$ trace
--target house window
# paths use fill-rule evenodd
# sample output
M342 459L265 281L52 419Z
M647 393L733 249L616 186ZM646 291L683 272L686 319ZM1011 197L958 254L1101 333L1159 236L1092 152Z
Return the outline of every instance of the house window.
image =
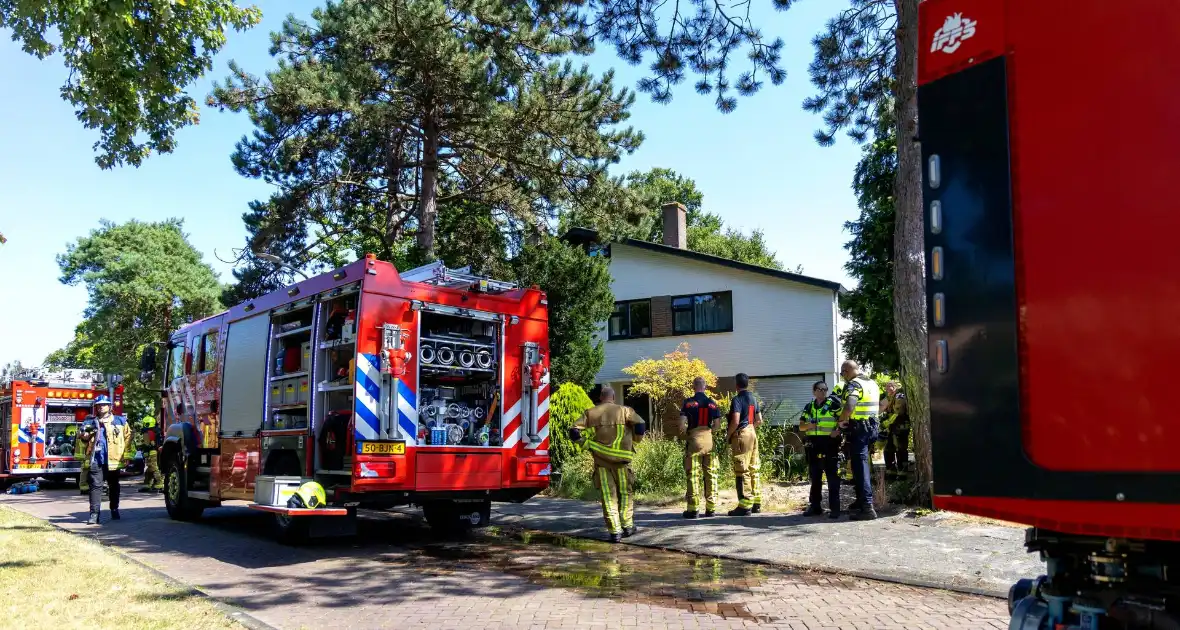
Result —
M609 321L609 339L643 338L651 336L651 312L650 299L632 301L616 302L615 306Z
M674 333L679 334L722 332L731 332L733 328L733 315L732 292L722 292L672 297L673 327Z

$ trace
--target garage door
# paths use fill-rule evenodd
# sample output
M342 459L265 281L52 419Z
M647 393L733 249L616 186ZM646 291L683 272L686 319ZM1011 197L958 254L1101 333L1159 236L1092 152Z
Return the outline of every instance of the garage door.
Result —
M800 414L804 405L812 399L811 389L816 380L823 380L823 374L783 377L751 378L752 389L761 398L766 412L764 416L768 422L775 426L790 422Z

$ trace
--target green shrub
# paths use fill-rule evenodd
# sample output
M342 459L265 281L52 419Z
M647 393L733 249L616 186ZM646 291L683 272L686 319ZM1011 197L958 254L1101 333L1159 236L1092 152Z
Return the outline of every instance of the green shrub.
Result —
M593 467L592 455L584 451L577 451L565 460L559 484L555 487L551 485L550 490L554 495L567 498L586 500L594 500L598 497L592 483Z
M632 465L636 478L635 494L656 497L676 496L683 493L686 485L683 463L684 450L682 443L669 439L650 439L638 443Z
M549 455L553 469L562 471L563 475L562 483L564 486L564 464L573 458L579 448L568 439L568 431L577 421L585 411L593 407L593 403L585 391L579 385L572 383L564 383L550 396L550 413L549 432L550 444Z

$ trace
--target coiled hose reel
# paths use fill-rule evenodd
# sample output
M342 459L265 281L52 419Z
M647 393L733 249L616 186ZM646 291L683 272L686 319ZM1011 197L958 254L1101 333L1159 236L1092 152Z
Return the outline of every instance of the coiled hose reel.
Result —
M456 358L454 350L451 348L446 346L442 346L436 349L436 359L439 364L447 366L453 365Z
M420 350L420 358L423 364L433 364L436 359L436 354L434 346L423 343Z
M490 369L493 363L493 357L490 351L486 349L480 349L475 354L475 362L481 369Z
M463 349L458 354L458 361L461 366L465 368L470 368L474 366L476 362L476 354L469 349Z

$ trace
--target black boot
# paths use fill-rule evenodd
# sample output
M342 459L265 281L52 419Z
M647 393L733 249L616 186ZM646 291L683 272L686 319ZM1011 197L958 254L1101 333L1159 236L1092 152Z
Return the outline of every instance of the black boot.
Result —
M761 512L761 504L759 503L754 503L751 509L751 513L753 514L757 514Z
M738 506L738 507L728 512L728 516L736 516L743 517L751 514L750 510L744 507Z
M621 533L611 533L609 536L609 542L614 543L620 543L622 539Z
M733 510L728 512L728 516L746 516L750 514L750 509L741 506L741 503L745 500L743 488L744 477L742 475L738 475L735 479L736 483L737 496L739 501L739 506Z
M694 510L690 511L691 510L685 510L682 514L683 518L688 519L694 519L698 518L698 512Z
M713 510L706 510L705 515L705 517L714 517L715 515L715 511Z
M830 510L828 515L829 519L836 520L841 517L841 513L838 509Z
M115 509L111 509L111 516L112 520L120 520L121 518L119 511L116 507Z
M819 506L810 506L802 515L808 517L819 516L823 516L824 512L823 508Z
M866 506L851 514L850 516L850 520L860 521L867 520L872 520L877 518L877 514L872 506Z
M622 537L627 538L633 536L637 531L637 526L632 526L623 528Z

